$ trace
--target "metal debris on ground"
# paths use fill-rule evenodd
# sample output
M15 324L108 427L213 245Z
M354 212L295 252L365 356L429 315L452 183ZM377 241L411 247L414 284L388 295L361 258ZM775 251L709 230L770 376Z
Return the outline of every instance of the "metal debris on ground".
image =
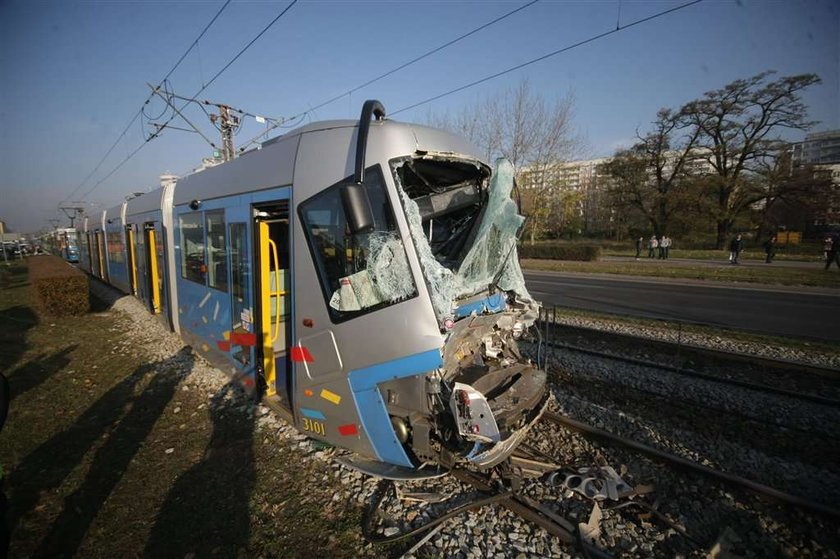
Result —
M550 485L561 485L571 492L576 492L589 499L600 501L608 499L615 501L638 494L629 484L625 482L611 466L592 466L578 469L577 473L566 475L562 483L558 483L562 475L559 471L550 475L547 480Z

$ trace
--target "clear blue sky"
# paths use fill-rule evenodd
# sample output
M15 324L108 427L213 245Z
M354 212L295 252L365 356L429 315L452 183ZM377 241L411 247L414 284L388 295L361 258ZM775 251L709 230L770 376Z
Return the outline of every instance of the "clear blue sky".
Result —
M47 219L60 216L55 207L85 180L149 94L145 82L158 83L223 4L223 0L178 2L0 0L0 123L0 218L15 230L26 232L48 227ZM575 97L575 123L590 146L587 155L602 156L631 141L637 127L645 128L660 107L675 107L735 79L773 68L783 75L815 72L824 80L804 95L817 130L840 129L840 3L836 0L787 1L709 0L632 28L400 115L398 120L425 121L429 112L452 111L528 79L536 92L549 99L571 91ZM511 10L526 2L366 2L301 0L200 96L258 114L279 117L295 115ZM390 112L613 28L619 15L622 25L675 6L682 2L615 0L580 2L544 0L433 56L315 112L311 119L356 118L365 98L379 98ZM177 93L190 97L287 5L288 1L233 1L170 79ZM108 207L120 202L127 193L156 187L161 172L185 173L211 151L199 136L169 129L87 196L87 201ZM80 188L76 200L144 141L137 122L97 172ZM197 107L187 113L215 142L217 134ZM259 133L259 126L251 119L236 139L240 142ZM153 117L161 108L158 102L147 109Z

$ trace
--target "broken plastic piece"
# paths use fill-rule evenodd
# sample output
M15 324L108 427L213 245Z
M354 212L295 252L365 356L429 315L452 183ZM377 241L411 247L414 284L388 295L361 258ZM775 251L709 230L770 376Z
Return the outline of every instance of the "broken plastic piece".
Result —
M595 546L597 538L600 537L601 532L600 525L603 515L598 503L594 503L589 519L587 523L579 523L579 532L582 540L591 545Z

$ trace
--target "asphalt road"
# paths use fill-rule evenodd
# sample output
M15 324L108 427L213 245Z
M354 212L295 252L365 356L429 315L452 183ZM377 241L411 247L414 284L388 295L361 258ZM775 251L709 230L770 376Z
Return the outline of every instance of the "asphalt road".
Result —
M784 336L840 341L840 292L833 293L827 290L798 291L794 288L775 288L767 286L748 287L692 282L589 275L525 270L526 285L532 296L547 306L554 305L624 315L695 323Z

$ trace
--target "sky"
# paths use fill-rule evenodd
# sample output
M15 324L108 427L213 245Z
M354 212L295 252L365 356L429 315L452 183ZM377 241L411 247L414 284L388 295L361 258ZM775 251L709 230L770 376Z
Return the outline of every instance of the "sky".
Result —
M213 150L198 134L169 129L151 142L143 141L153 129L147 117L157 117L165 107L157 98L145 106L145 115L121 134L149 96L148 83L158 85L220 9L225 0L161 1L0 0L0 123L0 217L10 230L27 233L50 228L50 218L69 222L57 208L61 202L83 202L90 213L117 205L130 193L155 189L162 173L186 174ZM337 118L358 118L364 99L378 98L390 113L543 55L688 2L644 0L561 1L542 0L425 59L319 109L310 109L529 2L519 1L342 1L300 0L198 96L260 115L283 119L306 113L295 123ZM550 101L569 94L574 97L574 125L585 143L585 157L607 156L632 141L637 129L644 131L660 107L676 107L736 79L775 69L782 76L816 72L823 81L802 94L811 119L819 121L812 132L840 129L840 0L705 0L650 21L633 26L481 84L393 116L397 121L426 122L431 114L452 113L528 80L533 92ZM190 98L288 6L290 1L233 0L171 75L168 83L174 93ZM191 105L184 114L218 145L218 134L200 108ZM259 134L264 126L247 117L236 141L239 146ZM800 140L805 134L795 130L786 139ZM115 172L110 173L137 149L141 148Z

